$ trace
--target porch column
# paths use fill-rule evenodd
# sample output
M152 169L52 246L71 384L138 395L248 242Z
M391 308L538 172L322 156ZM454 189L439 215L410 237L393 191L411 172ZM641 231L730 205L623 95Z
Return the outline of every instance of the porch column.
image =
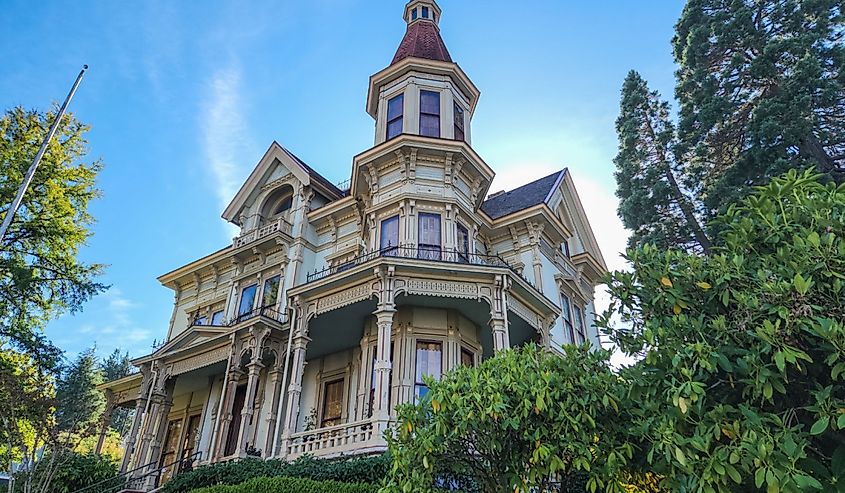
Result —
M94 453L98 455L101 453L107 431L111 424L114 406L114 394L112 390L106 388L105 392L106 398L106 403L102 418L100 431Z
M224 406L222 414L218 417L220 424L214 454L215 459L225 456L226 444L229 430L233 416L234 397L237 390L238 382L242 373L238 367L233 367L229 372L227 388L221 390L225 391L224 397Z
M135 446L144 416L144 411L147 401L146 394L142 386L141 391L136 403L132 424L129 432L119 472L123 473L127 471L130 461L135 452Z
M248 376L246 392L243 408L241 415L240 432L240 436L238 440L237 454L241 456L244 452L251 432L256 394L259 374L264 365L261 362L261 349L257 348L251 361L248 366Z
M291 362L291 381L288 388L287 405L284 430L283 435L283 442L282 455L286 455L290 440L291 435L295 432L297 419L300 408L300 399L302 388L302 381L306 362L305 359L307 343L311 340L304 333L304 331L299 331L292 341Z
M276 418L281 402L282 390L281 386L282 372L278 365L274 365L272 370L269 373L271 389L272 389L271 400L271 408L267 418L268 426L268 430L264 447L264 454L265 458L273 457L276 451L272 450L277 425Z
M510 280L508 276L504 275L496 275L494 294L491 306L491 315L490 324L492 335L494 352L498 352L509 348L509 331L507 315L507 291L510 286Z
M386 422L389 418L390 411L389 404L391 364L390 357L390 349L393 320L396 310L391 306L375 310L377 330L376 360L374 366L376 383L375 388L375 401L374 406L375 410L373 414L377 420Z
M157 394L152 398L161 402L158 407L158 421L155 434L150 444L150 451L147 463L150 464L147 470L149 474L145 481L149 489L154 488L159 474L153 473L158 469L161 451L168 424L168 417L173 403L172 399L173 389L174 385L168 384L163 394Z

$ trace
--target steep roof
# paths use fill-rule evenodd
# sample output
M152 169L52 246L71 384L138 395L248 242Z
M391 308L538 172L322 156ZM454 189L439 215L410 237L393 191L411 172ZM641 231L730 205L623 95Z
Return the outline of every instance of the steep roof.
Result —
M545 202L549 199L553 191L568 170L564 169L512 190L492 195L482 203L481 208L490 218L495 219L514 213Z
M429 20L418 20L409 24L405 34L396 52L391 64L394 64L406 58L413 57L446 62L453 62L444 43L440 35L438 26L433 22Z
M311 178L313 180L319 183L329 191L334 192L339 198L348 195L348 191L343 191L336 186L318 172L312 168L286 148L284 146L280 146L284 152L285 152L304 168Z

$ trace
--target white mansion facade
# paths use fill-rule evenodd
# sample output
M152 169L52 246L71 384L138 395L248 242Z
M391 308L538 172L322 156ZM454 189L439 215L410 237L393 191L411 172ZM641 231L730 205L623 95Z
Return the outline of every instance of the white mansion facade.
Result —
M104 385L110 405L136 409L121 470L137 469L146 490L175 473L180 459L191 458L207 463L252 455L293 459L304 454L331 456L382 452L386 447L382 434L392 420L394 407L427 392L422 375L438 376L460 365L474 365L504 349L534 341L555 352L565 343L599 342L594 322L593 289L606 267L567 169L507 192L487 194L495 173L471 145L471 123L480 92L450 56L439 34L440 9L433 0L411 0L404 9L407 31L391 64L370 78L366 109L375 121L375 145L354 157L348 188L335 186L274 141L222 215L241 230L231 245L161 276L158 280L175 293L166 342L150 354L133 360L140 372ZM161 478L143 475L164 466Z

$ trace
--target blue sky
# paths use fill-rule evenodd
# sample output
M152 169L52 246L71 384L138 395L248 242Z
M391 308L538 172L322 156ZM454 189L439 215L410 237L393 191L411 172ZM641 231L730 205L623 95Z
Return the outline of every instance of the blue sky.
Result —
M373 121L364 111L368 77L388 65L404 33L403 1L325 0L308 1L76 2L5 0L0 11L0 60L0 109L16 105L44 109L64 96L83 62L91 66L70 109L77 117L93 126L89 136L91 153L107 165L98 180L104 196L92 204L96 233L81 254L86 261L109 264L105 279L112 289L88 303L81 314L64 316L48 325L47 335L71 356L96 342L101 355L118 347L137 357L149 351L152 340L165 337L172 306L172 291L159 285L155 277L226 245L234 232L220 217L221 211L274 139L336 183L349 178L352 156L373 145ZM528 2L442 0L441 32L450 53L483 92L472 126L473 146L498 174L491 190L510 189L568 165L610 267L622 267L617 255L627 237L616 215L612 158L616 151L615 123L622 79L634 67L662 94L672 96L674 68L670 44L681 1Z

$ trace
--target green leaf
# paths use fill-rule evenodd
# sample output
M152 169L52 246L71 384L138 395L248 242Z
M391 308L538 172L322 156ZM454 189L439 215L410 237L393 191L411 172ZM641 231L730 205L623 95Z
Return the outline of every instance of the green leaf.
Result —
M813 435L818 435L822 433L827 429L829 425L830 417L828 416L823 416L816 421L812 426L810 432Z
M727 464L724 466L727 473L730 477L735 483L740 484L741 482L741 476L734 466L730 465L731 464Z
M686 457L682 449L681 448L676 446L675 449L675 457L678 462L683 466L686 466Z
M815 247L819 247L820 243L820 238L818 233L814 231L810 232L807 237L807 242L811 245Z

